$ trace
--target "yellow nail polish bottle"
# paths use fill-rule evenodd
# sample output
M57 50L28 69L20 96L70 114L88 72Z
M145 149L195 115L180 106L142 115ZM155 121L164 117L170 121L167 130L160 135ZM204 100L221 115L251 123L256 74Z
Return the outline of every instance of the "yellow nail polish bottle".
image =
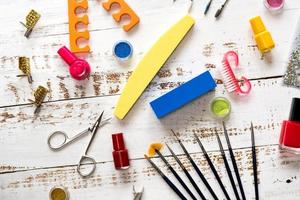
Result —
M255 40L257 44L259 50L263 53L269 52L271 49L275 47L275 46L274 42L270 33L266 28L260 16L256 16L256 17L250 19L250 23L253 31Z

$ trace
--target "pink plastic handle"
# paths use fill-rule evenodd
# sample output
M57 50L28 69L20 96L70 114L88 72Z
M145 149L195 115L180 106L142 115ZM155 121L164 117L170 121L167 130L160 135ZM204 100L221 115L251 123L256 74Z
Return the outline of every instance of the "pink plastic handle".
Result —
M234 65L234 67L238 67L239 65L239 58L236 52L232 51L227 51L229 52L225 53L223 61L224 60L228 66L233 67L231 64L233 63Z
M61 57L69 66L78 59L67 47L64 46L60 48L57 52Z
M243 91L241 87L240 87L236 90L236 94L237 93L240 95L246 95L250 93L252 87L251 83L248 79L243 76L241 78L242 82L243 80L244 88L245 88Z
M239 65L239 58L237 53L233 51L228 51L224 56L223 61L225 65L228 69L227 70L230 75L231 80L234 84L236 89L234 90L237 94L242 95L246 95L250 93L251 89L252 88L251 83L248 79L243 76L241 77L241 81L242 79L244 85L243 88L245 89L242 89L240 84L236 78L234 73L233 72L232 67L238 67Z
M69 49L64 46L57 51L57 52L62 58L69 66L69 71L72 77L77 80L83 80L89 77L91 70L90 66L89 65L85 60L77 58Z

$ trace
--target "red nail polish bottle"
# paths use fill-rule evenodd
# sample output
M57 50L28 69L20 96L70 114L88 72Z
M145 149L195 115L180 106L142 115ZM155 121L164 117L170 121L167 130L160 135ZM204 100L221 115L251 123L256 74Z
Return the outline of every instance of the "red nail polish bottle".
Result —
M129 167L129 162L128 151L125 147L123 136L123 134L121 133L115 133L117 134L112 134L113 148L114 150L112 154L113 154L114 163L115 167L117 170L122 169L128 169Z
M296 154L300 154L300 98L293 98L293 99L290 112L289 120L284 120L282 126L280 138L279 143L281 148L288 151Z

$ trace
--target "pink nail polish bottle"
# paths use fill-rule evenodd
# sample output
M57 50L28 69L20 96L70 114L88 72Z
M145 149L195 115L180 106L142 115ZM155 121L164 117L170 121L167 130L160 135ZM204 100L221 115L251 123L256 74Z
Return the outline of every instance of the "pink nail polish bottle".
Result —
M89 66L88 62L82 59L77 58L71 51L64 46L57 51L57 52L62 58L69 66L69 71L72 77L77 80L83 80L89 77L91 70L90 66Z

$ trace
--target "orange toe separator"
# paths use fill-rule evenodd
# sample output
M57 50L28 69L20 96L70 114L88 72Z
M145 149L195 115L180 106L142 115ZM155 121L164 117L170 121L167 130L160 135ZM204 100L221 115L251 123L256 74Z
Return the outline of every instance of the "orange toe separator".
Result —
M120 8L119 12L112 14L112 15L115 20L115 21L120 22L123 15L129 15L130 19L130 22L122 27L127 32L131 29L137 24L138 24L140 20L136 13L134 12L124 0L109 0L107 1L102 3L103 8L108 11L111 9L112 4L118 4Z
M69 24L70 44L70 48L73 53L85 53L90 51L90 49L89 45L87 45L83 47L79 47L77 43L78 39L82 38L86 40L89 40L90 36L88 30L82 31L77 31L76 26L78 23L82 23L86 25L87 26L89 22L87 14L79 17L76 14L76 9L80 7L81 8L87 11L88 7L88 1L86 0L76 1L78 0L68 0L68 6Z

